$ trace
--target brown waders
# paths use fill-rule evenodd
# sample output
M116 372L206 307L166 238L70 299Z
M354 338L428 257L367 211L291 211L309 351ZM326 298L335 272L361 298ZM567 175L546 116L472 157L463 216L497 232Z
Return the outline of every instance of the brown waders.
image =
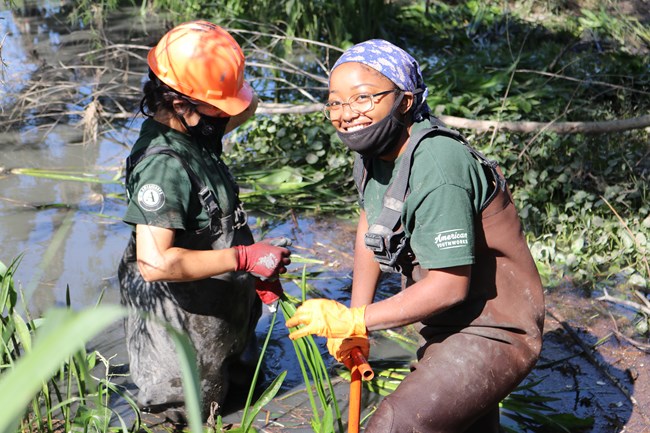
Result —
M366 433L462 433L499 433L499 402L511 392L532 370L541 350L544 312L543 292L539 276L522 231L521 225L509 191L499 170L499 181L490 203L480 215L476 228L476 262L473 266L468 299L460 305L422 321L420 332L426 343L418 350L418 361L413 370L391 395L383 400L366 428ZM421 279L427 271L416 268L411 279L403 279L405 287Z

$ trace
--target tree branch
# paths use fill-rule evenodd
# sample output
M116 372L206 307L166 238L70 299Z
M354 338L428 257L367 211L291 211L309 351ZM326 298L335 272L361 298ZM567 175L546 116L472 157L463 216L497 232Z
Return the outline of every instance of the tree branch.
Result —
M608 294L605 289L603 297L602 295L595 300L608 302L618 304L635 310L643 313L650 316L650 308L635 302L616 298Z
M646 128L650 126L650 114L628 119L612 120L608 121L572 122L543 122L521 121L507 121L477 120L445 115L437 116L448 125L457 128L472 129L480 132L489 130L497 127L501 130L507 130L512 132L527 133L531 133L543 129L548 132L554 132L560 134L572 134L579 133L590 134L619 132L629 130Z
M441 115L437 117L451 127L465 129L470 129L482 132L495 128L522 133L530 133L542 130L559 134L569 134L582 133L587 134L619 132L623 131L650 127L650 114L633 118L616 120L588 122L544 122L522 121L499 121L470 119L446 115ZM264 114L306 114L320 111L322 107L321 103L301 104L260 103L257 113Z

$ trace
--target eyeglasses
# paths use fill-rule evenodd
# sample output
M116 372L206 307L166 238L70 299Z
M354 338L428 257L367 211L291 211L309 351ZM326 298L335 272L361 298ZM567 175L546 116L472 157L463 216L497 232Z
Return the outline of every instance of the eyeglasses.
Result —
M363 114L374 109L375 98L391 93L399 92L402 91L396 88L372 94L368 94L364 93L351 96L347 102L333 101L326 103L323 108L323 113L328 119L340 117L344 105L348 105L352 111L358 114Z

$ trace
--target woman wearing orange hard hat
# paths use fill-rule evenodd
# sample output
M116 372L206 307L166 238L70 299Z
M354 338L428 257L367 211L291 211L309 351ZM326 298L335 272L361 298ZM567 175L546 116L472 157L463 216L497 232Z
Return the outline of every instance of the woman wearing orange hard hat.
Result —
M128 203L124 221L134 228L118 270L122 301L131 311L125 325L131 376L138 388L137 403L147 411L163 412L174 420L182 420L184 413L182 380L174 345L165 328L166 324L187 333L196 351L204 414L214 401L222 408L226 402L231 381L239 380L244 388L248 387L256 359L255 327L261 313L261 303L273 303L283 291L277 279L290 262L289 240L254 242L233 176L222 160L222 137L252 116L257 106L257 98L252 88L244 80L245 58L239 45L227 31L209 21L194 21L179 25L166 33L148 54L149 80L145 83L141 111L147 118L126 162L126 186Z

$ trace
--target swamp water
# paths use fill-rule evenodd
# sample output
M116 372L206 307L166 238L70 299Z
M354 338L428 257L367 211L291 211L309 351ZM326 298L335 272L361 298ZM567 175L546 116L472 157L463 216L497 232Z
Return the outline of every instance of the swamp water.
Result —
M112 196L123 192L120 177L123 161L136 137L142 117L131 116L104 128L94 144L84 144L84 128L81 115L96 86L87 74L79 74L79 80L73 83L71 101L61 101L45 92L39 94L40 102L63 105L74 114L38 127L35 117L0 133L0 260L7 264L22 256L15 278L35 315L55 306L66 306L68 286L72 308L92 307L101 298L103 303L119 303L119 293L116 270L131 229L121 222L125 202ZM650 405L649 356L626 346L610 336L611 323L605 307L573 291L552 288L547 299L550 307L580 328L579 338L592 345L607 336L596 355L598 365L580 356L580 347L562 325L566 320L547 320L543 357L530 380L542 380L534 389L542 395L561 399L550 404L561 412L595 417L593 432L640 432L649 427L645 411ZM16 106L15 92L27 92L40 73L55 65L80 63L76 56L89 52L92 39L86 31L71 32L57 14L61 2L41 2L16 12L0 9L0 36L7 35L2 46L2 56L5 62L0 93L1 122ZM298 216L295 220L274 222L260 229L254 211L250 209L250 222L258 236L287 236L293 240L292 252L305 258L318 259L321 263L307 265L315 296L326 296L346 302L349 297L354 229L352 221ZM302 379L283 321L279 318L264 360L265 381L284 371L288 371L284 389L300 386ZM161 33L152 20L143 23L137 14L124 14L110 18L104 29L110 41L150 45ZM92 344L116 366L126 362L121 324L116 324ZM81 174L90 173L105 184L50 179L18 174L15 168L63 169ZM409 354L380 338L373 342L372 359L409 359ZM269 326L270 314L266 308L256 332L261 343ZM381 289L384 296L397 288L397 279L388 279ZM300 297L298 285L287 281L285 291ZM49 81L41 89L69 85L67 76L63 82ZM298 278L304 266L297 261L289 271ZM625 394L602 369L611 372L629 394ZM142 62L131 67L144 73L145 63L142 49ZM38 116L38 110L26 110L30 116ZM142 86L140 81L129 83L136 89Z
M37 87L38 93L25 99L50 97L45 105L35 104L36 110L24 110L26 118L0 133L0 261L8 265L16 258L21 258L14 278L33 314L37 316L56 306L63 307L69 302L73 309L91 307L100 300L104 304L120 303L117 267L132 230L121 219L126 208L123 199L115 196L123 193L123 163L137 137L143 117L134 110L129 117L105 126L95 142L84 142L83 112L93 93L101 89L81 69L76 82L65 76L59 81L51 80L51 70L60 65L76 65L84 62L78 58L92 51L92 37L84 30L72 32L58 14L60 2L40 2L16 11L0 10L0 35L6 35L2 51L5 66L0 101L0 123L8 122L18 101L16 95L27 95ZM288 271L298 283L305 265L309 276L308 283L316 294L345 301L349 299L354 228L354 222L333 217L319 218L298 216L286 221L269 221L267 217L247 208L250 224L256 238L286 236L293 240L293 254L307 259L304 264L297 256ZM266 385L284 370L288 371L282 389L289 389L304 383L292 344L280 312L264 360L264 381ZM162 24L150 21L144 26L136 11L111 16L105 29L106 37L114 43L150 44L163 33ZM91 343L118 372L127 361L122 323L117 323ZM64 105L70 114L55 120L38 121L38 110L46 111L48 103ZM261 347L273 316L265 306L256 332ZM56 171L82 180L53 179L36 176L32 169ZM129 86L140 89L146 72L145 56L139 64L129 66L142 71ZM283 288L291 295L301 297L299 286L286 277ZM113 78L103 70L103 80L110 82ZM69 100L56 100L58 95L71 96ZM93 179L98 182L85 182L84 178ZM120 76L117 67L113 75Z

